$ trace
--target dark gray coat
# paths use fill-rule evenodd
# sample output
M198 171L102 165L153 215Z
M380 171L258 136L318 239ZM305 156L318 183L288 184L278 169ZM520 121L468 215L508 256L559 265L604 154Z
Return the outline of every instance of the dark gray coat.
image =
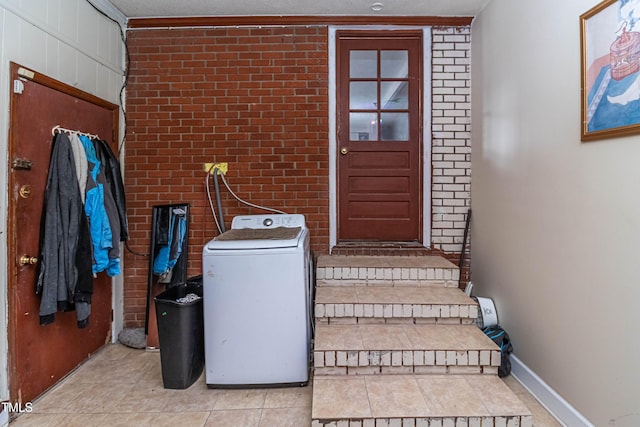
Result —
M90 302L92 290L92 282L91 265L84 265L82 259L88 258L87 254L78 254L78 247L87 248L86 240L89 239L85 215L74 164L74 159L71 144L67 135L59 132L54 138L41 223L40 250L40 260L36 288L36 292L41 294L40 323L45 324L54 322L56 310L72 310L76 301L81 306ZM78 313L78 326L86 326L89 307L83 307Z

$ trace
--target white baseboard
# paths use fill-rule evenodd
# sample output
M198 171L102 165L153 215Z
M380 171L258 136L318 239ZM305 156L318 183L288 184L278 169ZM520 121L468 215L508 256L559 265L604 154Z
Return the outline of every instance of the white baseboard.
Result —
M576 427L594 427L594 425L583 416L572 406L530 369L519 359L512 354L510 357L512 366L511 374L517 380L552 414L562 423L567 426Z
M0 408L0 427L7 427L9 424L9 416L8 411L4 410Z

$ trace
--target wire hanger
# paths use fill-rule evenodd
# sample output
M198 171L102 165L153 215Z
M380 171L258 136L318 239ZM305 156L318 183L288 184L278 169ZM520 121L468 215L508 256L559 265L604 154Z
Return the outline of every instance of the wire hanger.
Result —
M53 136L57 133L62 133L64 132L70 134L84 135L91 139L100 139L98 135L96 134L92 134L75 130L73 130L61 127L60 125L57 125L53 127L51 131Z

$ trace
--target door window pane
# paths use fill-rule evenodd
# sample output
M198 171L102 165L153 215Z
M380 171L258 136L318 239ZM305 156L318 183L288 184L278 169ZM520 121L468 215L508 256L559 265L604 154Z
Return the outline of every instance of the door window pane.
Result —
M408 50L350 50L349 55L349 109L349 140L354 141L409 141L409 106L408 81ZM354 110L370 110L367 112L354 112Z
M405 81L394 81L390 82L381 82L381 109L388 110L408 109L408 83Z
M380 128L381 140L386 141L394 140L397 141L408 141L409 137L409 113L381 113Z
M349 109L377 109L377 82L350 82L350 91L349 96L350 102Z
M377 51L363 50L352 50L350 53L350 78L377 78Z
M381 78L408 78L408 51L404 50L386 50L381 52Z
M349 113L349 119L350 141L374 141L378 139L377 113Z

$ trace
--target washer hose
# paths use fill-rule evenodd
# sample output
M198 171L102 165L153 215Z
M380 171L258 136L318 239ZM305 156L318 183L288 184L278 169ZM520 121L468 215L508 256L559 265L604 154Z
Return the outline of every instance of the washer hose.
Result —
M216 197L216 202L217 204L220 223L221 233L224 233L226 230L223 213L221 200L220 195L218 177L218 168L214 168L213 173L214 171L214 186Z

